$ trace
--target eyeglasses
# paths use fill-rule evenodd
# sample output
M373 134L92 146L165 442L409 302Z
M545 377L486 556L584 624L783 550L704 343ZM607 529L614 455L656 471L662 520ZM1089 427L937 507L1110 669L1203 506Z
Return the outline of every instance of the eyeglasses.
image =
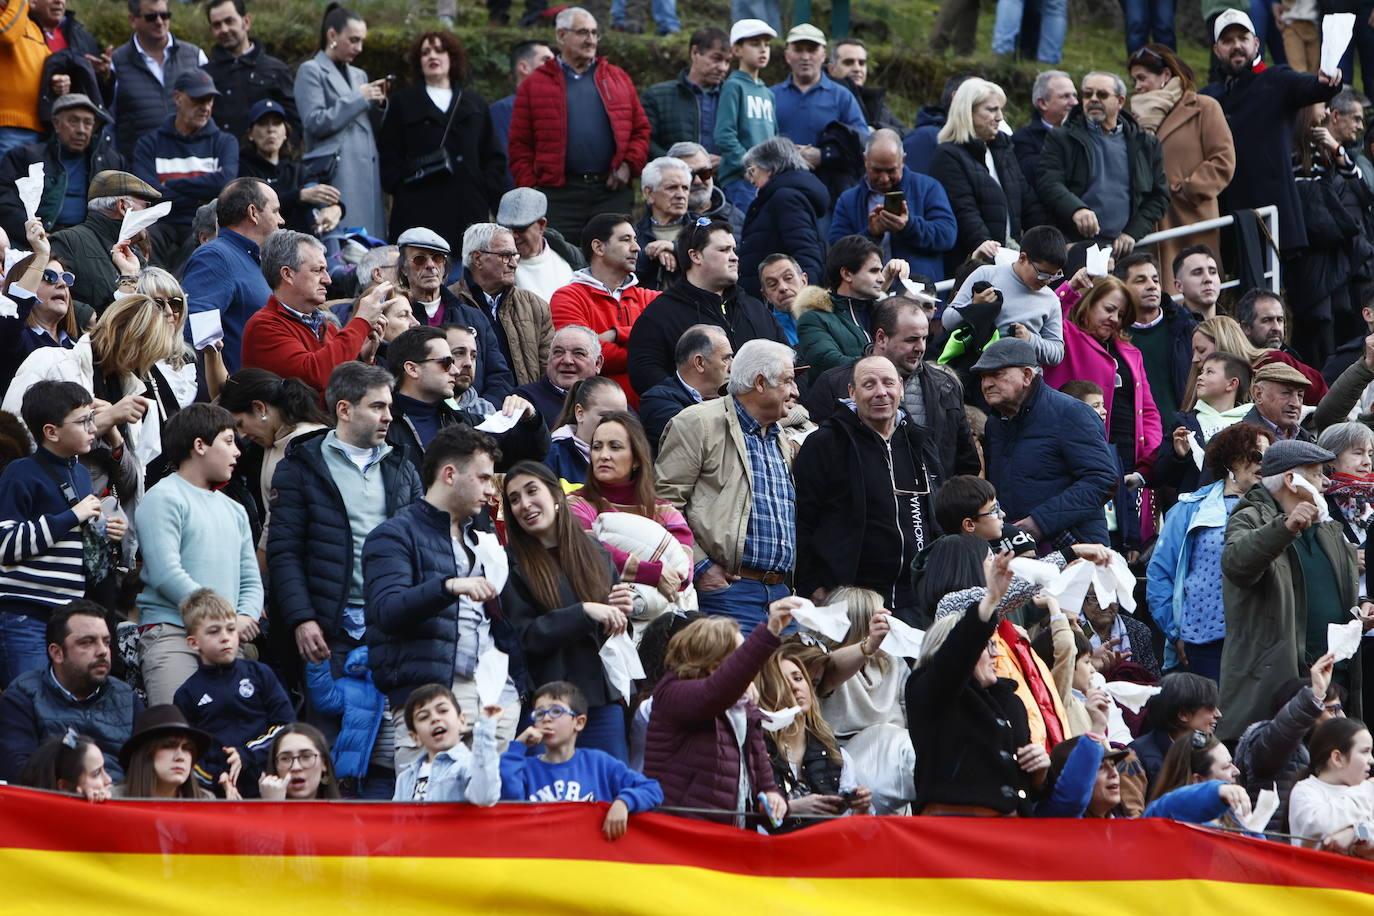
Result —
M488 255L498 258L507 263L514 263L519 261L520 255L518 251L497 251L482 249L478 249L479 252Z
M42 281L51 285L56 285L60 282L64 286L69 287L73 286L75 281L75 276L70 272L60 272L50 269L46 269L41 273Z
M999 645L997 641L991 639L987 641L986 650L988 654L991 658L995 658L1000 657L1001 654Z
M142 18L146 23L155 24L160 20L166 22L171 20L173 14L169 11L164 11L160 12L152 12L143 14L138 18Z
M88 430L94 429L96 422L96 416L94 411L88 414L74 420L64 421L61 425L79 425Z
M1257 464L1261 464L1263 459L1263 454L1257 449L1249 452L1246 457L1249 463Z
M1056 283L1062 280L1064 276L1063 270L1053 273L1048 273L1035 269L1035 276L1038 281L1044 283Z
M597 28L583 28L579 29L567 29L566 31L579 38L595 37L599 37L601 31Z
M180 296L172 297L159 297L155 296L149 298L162 309L171 311L174 314L179 314L183 312L185 308L186 302L185 298Z
M566 715L572 715L573 711L563 706L555 705L553 706L536 708L532 710L531 715L534 722L538 722L546 719L556 720Z
M992 509L986 512L977 513L972 517L976 519L984 517L1000 516L1004 515L1004 512L998 501L994 501Z
M1344 708L1340 700L1323 706L1325 710L1333 715L1342 715L1344 712Z
M308 768L312 766L319 760L320 756L318 752L313 750L305 750L295 754L289 753L280 753L276 755L275 760L278 770L289 769L298 763L303 768Z
M713 167L709 167L702 169L694 170L692 173L693 178L704 183L713 181L716 176L717 170Z
M428 261L441 266L445 263L447 256L440 252L419 252L410 257L411 264L416 267L423 267Z
M1090 99L1095 99L1103 101L1117 96L1116 92L1112 90L1101 89L1095 90L1085 90L1083 92L1083 97L1085 100Z
M419 363L433 362L439 365L442 370L451 370L455 362L453 355L446 355L440 357L426 358L413 361Z

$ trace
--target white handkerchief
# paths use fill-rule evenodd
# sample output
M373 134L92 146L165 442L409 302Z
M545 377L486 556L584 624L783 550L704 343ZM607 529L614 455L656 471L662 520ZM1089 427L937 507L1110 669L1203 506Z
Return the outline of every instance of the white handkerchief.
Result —
M508 678L509 656L498 649L492 647L479 657L474 673L474 679L479 701L482 707L499 705L504 688ZM471 713L474 722L482 711L478 710Z
M16 179L15 184L26 212L26 219L33 219L36 215L36 211L42 197L45 170L42 161L30 164L27 176Z
M615 688L627 702L632 696L632 681L646 676L633 642L628 633L622 633L608 639L598 651L607 677Z
M1325 497L1308 479L1300 474L1294 473L1293 482L1297 487L1310 493L1318 510L1318 523L1322 523L1330 520L1330 512Z
M773 732L777 732L791 724L801 712L801 708L797 705L780 710L772 711L761 709L764 719L762 725L764 729Z
M131 239L144 229L152 225L169 213L172 207L172 201L165 201L156 205L140 210L133 210L126 213L121 224L117 241Z
M905 291L905 295L920 302L934 304L938 301L936 298L925 291L923 287L917 285L908 279L902 278L901 282Z
M1043 587L1043 593L1057 599L1061 607L1075 614L1081 608L1088 589L1093 584L1093 565L1089 563L1072 563L1048 584Z
M890 631L884 638L881 648L889 655L906 658L919 659L925 631L913 627L892 615L887 615Z
M1108 259L1111 250L1109 246L1092 246L1086 250L1086 262L1085 267L1088 274L1093 277L1106 277L1108 273Z
M1204 466L1205 452L1202 446L1200 445L1195 432L1190 432L1188 439L1190 451L1192 457L1198 469L1202 470Z
M498 435L507 431L515 426L524 414L519 414L508 416L498 411L487 416L485 420L475 427L476 430Z
M489 581L499 594L507 582L509 562L507 554L494 534L489 532L477 532L474 551L481 568L480 574Z
M1334 654L1337 662L1352 658L1359 648L1363 632L1363 623L1359 620L1353 620L1344 624L1328 623L1328 642L1327 651Z
M1262 789L1253 805L1251 815L1243 821L1242 826L1247 830L1253 833L1262 833L1279 807L1279 798L1276 788Z
M1322 38L1320 58L1320 70L1329 75L1334 74L1338 68L1352 37L1355 20L1355 13L1338 13L1322 16Z
M998 248L994 258L994 264L998 266L1007 266L1016 262L1019 256L1019 252L1005 246Z
M1037 586L1046 586L1056 579L1061 572L1057 566L1047 562L1024 557L1019 557L1011 560L1009 565L1013 574Z
M189 317L193 340L193 345L196 350L203 350L224 338L221 313L218 309L210 309L205 311L191 313Z
M842 602L821 606L816 605L808 599L801 598L802 605L793 609L792 614L800 625L823 635L835 642L842 642L848 633L850 625L847 610L847 603Z
M1138 684L1125 681L1108 681L1102 686L1114 699L1133 713L1139 713L1149 699L1162 691L1159 686Z

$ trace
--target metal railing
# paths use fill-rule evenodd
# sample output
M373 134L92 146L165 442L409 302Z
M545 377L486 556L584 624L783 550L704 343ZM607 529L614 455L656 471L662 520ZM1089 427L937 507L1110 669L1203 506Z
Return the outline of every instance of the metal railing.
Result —
M1267 205L1254 210L1255 215L1266 224L1273 245L1266 245L1268 266L1264 273L1272 290L1277 294L1280 290L1279 233L1276 205ZM1233 225L1235 220L1232 214L1151 233L1137 241L1135 248L1139 249L1166 240L1183 237ZM945 278L936 284L937 293L946 293L953 288L954 280ZM1221 290L1239 286L1239 280L1230 280L1221 283Z

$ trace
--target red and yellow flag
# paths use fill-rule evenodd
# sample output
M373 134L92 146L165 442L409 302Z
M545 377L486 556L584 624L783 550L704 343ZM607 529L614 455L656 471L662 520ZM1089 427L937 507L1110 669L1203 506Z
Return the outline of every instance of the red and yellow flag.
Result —
M102 804L6 786L0 792L0 913L259 914L446 913L555 914L863 914L1107 914L1273 913L1297 915L1374 912L1374 863L1162 821L998 820L951 818L846 818L776 838L665 815L633 815L626 838L610 844L598 832L606 806L576 803L502 806L367 804L316 802L257 803L112 801Z

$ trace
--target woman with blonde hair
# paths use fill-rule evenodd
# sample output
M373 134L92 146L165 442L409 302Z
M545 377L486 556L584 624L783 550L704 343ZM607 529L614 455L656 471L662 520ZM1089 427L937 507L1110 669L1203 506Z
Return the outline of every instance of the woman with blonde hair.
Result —
M201 368L197 363L196 351L186 343L179 353L156 363L150 373L156 393L173 412L195 401L200 385ZM164 319L173 327L177 336L184 339L184 331L188 316L188 298L174 275L161 268L150 266L139 271L135 292L150 298L161 308ZM222 343L204 349L204 386L211 399L217 396L228 374L221 352Z
M958 233L955 245L945 256L946 275L952 276L962 262L973 256L991 262L1002 245L1014 246L1024 230L1038 223L1035 212L1038 208L1030 180L1023 176L1009 136L1000 131L1007 96L998 85L975 77L962 83L951 101L946 123L937 136L939 142L931 157L928 174L944 187L957 221Z
M1197 379L1203 360L1217 351L1238 355L1249 362L1253 371L1272 363L1285 363L1302 373L1311 383L1304 395L1304 403L1314 407L1329 390L1321 375L1280 349L1257 348L1250 340L1239 323L1229 316L1219 315L1198 323L1193 332L1193 365L1186 388L1188 395L1181 409L1186 410L1193 408Z

